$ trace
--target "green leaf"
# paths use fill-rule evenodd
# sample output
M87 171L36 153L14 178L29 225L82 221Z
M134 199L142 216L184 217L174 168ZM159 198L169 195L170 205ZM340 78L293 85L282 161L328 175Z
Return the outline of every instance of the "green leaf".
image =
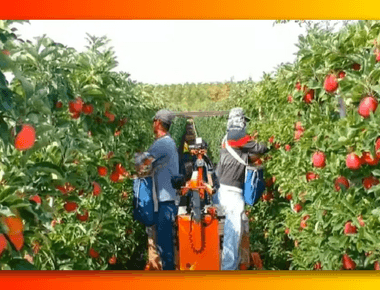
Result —
M81 90L81 94L83 95L90 96L103 96L104 94L104 93L99 86L98 86L94 84L90 84L92 85L88 85L84 86Z
M28 170L31 174L35 174L34 173L39 171L40 172L50 173L54 174L60 178L58 179L63 179L64 174L61 168L54 164L49 162L41 162L35 164L30 168Z
M11 211L9 207L4 206L0 204L0 215L7 216L5 217L12 216L14 215Z
M13 94L11 90L5 87L1 87L0 85L0 111L8 111L12 109L13 107Z
M380 169L376 169L372 171L372 174L376 176L380 176Z
M380 218L380 209L378 208L375 209L371 211L372 215L379 216Z
M378 240L377 240L370 234L364 229L364 237L369 240L373 242L374 244L378 244Z
M345 143L348 139L346 137L342 136L338 138L338 142L343 143Z
M0 69L4 71L11 70L13 70L14 66L14 64L10 58L10 57L0 52Z
M13 204L11 205L11 209L19 208L23 208L30 207L30 204L28 203L18 202L20 203Z
M7 81L4 74L0 71L0 88L3 88L1 87L6 88L7 86Z
M345 198L342 198L341 201L354 215L355 213L355 211L353 207L349 204Z
M42 135L43 134L54 129L55 127L51 125L47 124L42 124L38 126L36 132L38 135Z
M55 52L58 49L55 47L51 47L51 46L46 48L40 53L40 57L43 58L44 58L49 55Z
M17 258L10 260L9 264L13 271L14 270L38 270L36 267L24 259Z
M10 139L8 126L6 122L2 119L0 117L0 136L3 141L5 145L6 147Z
M20 80L21 83L26 95L27 99L31 97L32 96L34 92L34 88L32 84L24 77L22 76L20 72L16 70L14 73L16 79Z
M10 195L14 193L16 191L18 187L16 186L11 186L1 191L0 196L0 202L5 198Z

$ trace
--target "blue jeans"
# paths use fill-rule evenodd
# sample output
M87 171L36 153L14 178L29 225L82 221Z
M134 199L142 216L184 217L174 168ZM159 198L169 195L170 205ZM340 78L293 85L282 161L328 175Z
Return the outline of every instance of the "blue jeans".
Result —
M225 213L224 238L222 260L222 270L238 270L240 259L240 248L243 228L242 217L244 210L245 203L241 189L229 186L221 185L217 197L219 200L220 205L223 209Z
M178 212L178 208L172 200L168 202L160 202L157 217L156 215L157 249L158 253L160 256L162 263L163 270L175 270L174 244L175 233L174 226L176 217Z
M220 204L219 199L219 189L212 197L212 203L216 205L219 205Z

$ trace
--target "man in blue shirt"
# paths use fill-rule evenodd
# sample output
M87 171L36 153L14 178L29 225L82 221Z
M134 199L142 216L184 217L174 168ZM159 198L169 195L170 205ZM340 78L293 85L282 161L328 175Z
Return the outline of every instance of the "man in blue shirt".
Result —
M161 110L155 114L153 122L153 129L155 136L155 141L148 150L148 154L154 157L153 167L154 173L154 181L156 188L158 203L158 211L156 215L156 221L155 225L156 231L156 244L158 253L161 259L163 270L175 270L174 243L175 234L174 227L176 217L178 212L178 208L175 202L177 198L176 190L172 187L171 181L171 177L179 174L179 158L175 142L168 133L171 124L174 117L173 113L167 110Z

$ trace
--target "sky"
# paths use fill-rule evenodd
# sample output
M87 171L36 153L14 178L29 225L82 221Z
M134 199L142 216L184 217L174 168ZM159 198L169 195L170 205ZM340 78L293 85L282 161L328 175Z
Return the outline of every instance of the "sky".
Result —
M110 45L114 48L119 65L115 70L129 73L131 79L140 82L152 84L168 84L205 83L249 80L260 81L264 73L273 72L277 66L283 63L295 61L299 34L306 33L306 28L294 23L273 25L274 20L31 20L29 24L16 24L17 33L22 39L34 41L34 37L45 34L55 41L74 48L78 51L85 51L86 41L86 33L97 36L106 36L111 40Z

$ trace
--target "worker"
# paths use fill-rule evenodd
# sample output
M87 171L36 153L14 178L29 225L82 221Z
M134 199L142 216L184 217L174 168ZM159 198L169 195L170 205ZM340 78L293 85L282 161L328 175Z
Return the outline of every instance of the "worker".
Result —
M208 143L204 140L202 139L201 149L203 154L203 158L205 162L205 166L203 168L203 180L207 183L212 187L216 189L218 185L217 186L217 181L216 177L214 173L214 166L207 154L208 150ZM209 198L210 198L206 192L205 195L205 199L203 203L203 207L204 206L209 203ZM194 171L195 170L197 170L197 166L194 166ZM195 159L194 161L194 165L195 165Z
M245 176L245 166L237 161L227 150L223 141L220 156L220 160L217 167L217 175L220 185L218 195L219 202L225 214L224 237L222 257L222 270L238 270L240 257L240 248L242 236L242 216L244 213L244 208L245 204L243 196L243 191ZM248 156L252 154L261 155L267 152L269 148L264 144L253 141L250 136L246 134L246 126L250 119L245 116L242 108L234 108L230 110L227 126L227 142L237 153L243 160L248 160Z
M150 265L160 269L162 264L162 270L175 270L174 244L175 236L174 227L175 221L178 211L178 206L175 202L177 198L176 191L172 186L171 177L179 174L179 169L178 154L175 142L172 138L169 133L170 126L175 115L169 110L159 110L156 114L153 120L153 129L155 137L154 142L147 152L151 156L156 160L151 164L155 173L154 183L157 191L158 205L158 212L156 215L155 225L151 227L147 228L148 238L148 247L149 261ZM160 259L159 260L156 253L158 253Z
M193 158L190 153L189 146L187 142L184 142L182 157L180 157L180 168L181 172L180 173L184 176L186 181L190 180L193 170L193 162L194 162Z

